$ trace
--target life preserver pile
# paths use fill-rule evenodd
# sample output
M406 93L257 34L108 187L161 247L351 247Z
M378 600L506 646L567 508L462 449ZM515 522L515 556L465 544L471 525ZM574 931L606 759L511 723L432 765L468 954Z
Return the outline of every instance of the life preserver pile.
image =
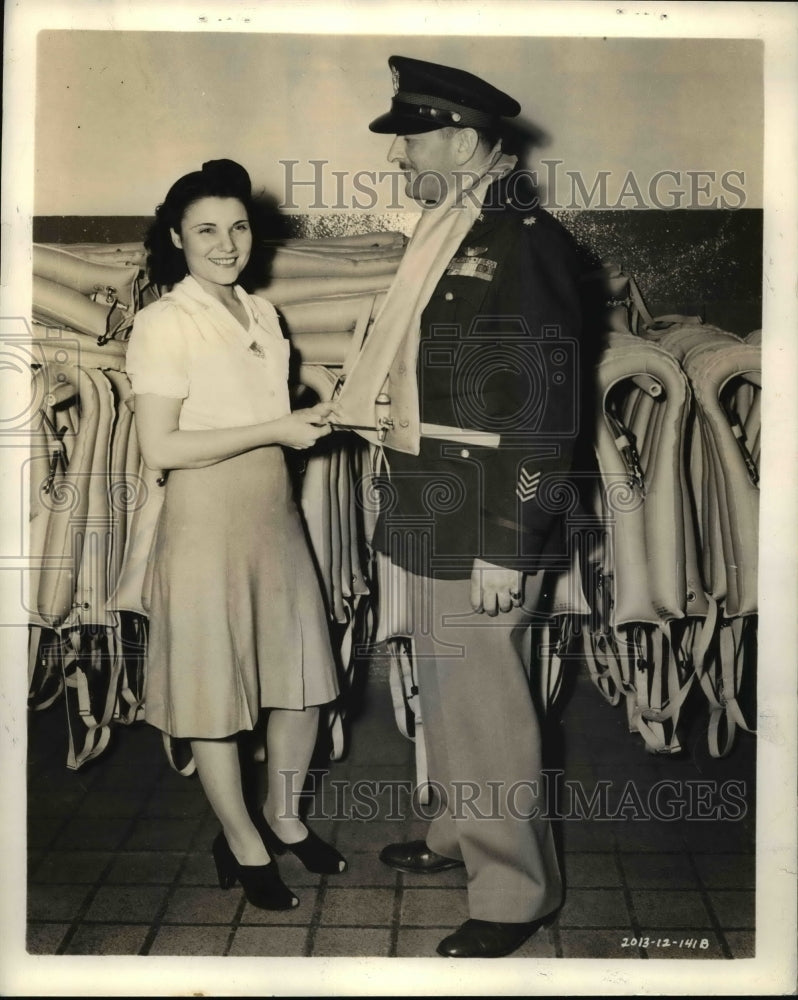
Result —
M633 280L629 278L629 322L626 332L610 332L596 368L597 396L595 448L601 476L594 494L595 529L585 550L591 619L583 624L581 647L598 690L612 703L625 702L630 730L641 735L649 751L668 754L681 751L680 724L684 704L696 687L703 693L709 712L707 736L710 755L721 758L731 750L738 729L753 731L740 703L744 682L754 682L756 656L759 464L761 424L761 331L744 339L688 316L650 317Z
M740 700L744 681L754 675L756 649L758 488L761 392L761 331L744 339L685 316L651 317L633 280L612 264L592 276L595 329L603 338L594 373L595 412L588 428L598 469L582 477L583 503L575 520L571 565L550 580L548 618L535 632L535 695L545 710L558 698L566 663L586 662L594 684L608 702L625 704L630 731L641 736L648 751L669 754L681 750L680 724L687 697L701 698L708 709L708 750L717 757L730 752L738 729L752 729ZM104 752L114 726L142 719L148 616L143 603L149 554L163 495L157 475L143 465L136 438L131 388L125 373L125 347L135 312L160 293L145 281L142 244L34 246L32 390L35 403L30 452L29 703L36 710L64 700L69 736L68 766L75 768ZM404 638L401 609L380 607L379 594L402 594L388 564L369 550L373 511L364 498L375 453L352 433L323 439L306 460L300 500L327 597L345 692L360 643L386 644L397 726L416 743L417 781L425 783L426 765L411 644ZM406 240L399 232L360 235L285 241L273 253L271 282L260 291L276 305L285 322L297 359L299 392L330 399L355 359L401 259ZM328 714L333 757L344 752L346 694Z
M64 246L34 245L32 388L34 402L29 469L30 504L29 645L29 706L36 711L64 700L69 738L67 765L74 769L104 752L115 724L128 724L142 718L146 668L147 612L142 596L147 592L148 559L163 496L158 473L146 468L140 456L133 417L134 400L125 371L126 345L136 311L159 294L144 277L145 250L141 244L84 244ZM392 277L405 242L402 234L378 233L364 237L286 241L273 252L272 282L262 290L282 312L297 356L297 392L324 399L331 396L353 342L363 334ZM370 592L368 555L354 495L362 473L364 444L352 434L328 437L309 455L302 477L301 503L328 602L344 691L354 666L355 638L367 623L362 605ZM343 753L345 697L328 714L333 757ZM166 740L170 762L185 774L194 769L190 758L178 765L176 747Z

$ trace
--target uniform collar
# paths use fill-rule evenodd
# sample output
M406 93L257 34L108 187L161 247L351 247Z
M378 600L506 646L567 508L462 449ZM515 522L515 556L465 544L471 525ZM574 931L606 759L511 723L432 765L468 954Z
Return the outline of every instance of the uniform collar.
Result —
M510 212L522 217L539 215L540 209L535 191L528 177L522 173L514 172L498 180L487 190L478 222L486 222Z

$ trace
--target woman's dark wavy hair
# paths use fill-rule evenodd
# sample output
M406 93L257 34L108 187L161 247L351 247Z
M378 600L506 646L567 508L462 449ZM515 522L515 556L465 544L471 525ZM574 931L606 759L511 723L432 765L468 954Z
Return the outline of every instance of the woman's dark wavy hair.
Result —
M180 232L181 223L186 211L190 205L205 197L231 197L239 199L246 209L252 234L252 250L249 262L237 281L249 291L264 279L266 253L261 214L253 198L250 178L245 168L232 160L223 159L205 162L201 170L192 172L181 177L171 186L163 202L156 209L154 222L150 226L143 242L147 253L147 270L151 283L161 286L171 287L188 275L184 252L173 244L169 229Z

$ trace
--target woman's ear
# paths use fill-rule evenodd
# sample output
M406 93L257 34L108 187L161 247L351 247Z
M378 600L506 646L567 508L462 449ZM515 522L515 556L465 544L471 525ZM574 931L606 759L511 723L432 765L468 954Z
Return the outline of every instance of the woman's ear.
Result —
M170 228L170 233L171 239L175 247L182 250L182 241L180 235L172 228Z

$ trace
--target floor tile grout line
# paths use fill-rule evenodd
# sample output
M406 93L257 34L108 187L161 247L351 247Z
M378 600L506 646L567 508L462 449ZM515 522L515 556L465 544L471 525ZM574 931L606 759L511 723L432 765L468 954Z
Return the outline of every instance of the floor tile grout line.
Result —
M188 852L182 851L183 857L171 881L168 886L160 907L150 922L149 929L139 949L139 955L147 955L159 931L170 900L175 893L188 860ZM148 807L156 796L169 766L165 755L159 755L160 764L150 786L148 794L143 796L140 809L129 820L127 830L118 842L117 851L121 851L140 822L147 817Z
M573 853L585 854L585 865L589 866L608 854L614 853L617 859L618 853L624 859L630 854L639 854L651 859L651 864L656 864L658 857L678 856L683 856L686 852L685 848L677 851L640 851L639 847L633 846L621 849L616 842L616 847L610 850L578 850ZM729 855L752 853L741 847L734 847L728 851L701 850L699 845L695 845L698 849L692 852L697 857L697 864L701 856L717 856L718 854ZM394 914L391 925L379 924L374 925L370 924L359 924L358 927L364 927L386 930L396 934L397 938L401 930L396 921L396 914ZM39 856L36 860L36 865L31 867L31 871L42 871L42 865L48 856L52 857L54 853L48 848L42 848ZM572 888L591 891L600 890L606 891L612 888L617 890L618 886L593 886L589 885L581 886L572 885ZM567 935L569 930L600 931L606 928L592 926L564 928L563 935ZM322 924L324 913L324 908L321 904L321 897L322 893L320 891L318 903L322 906L319 912L319 920L316 927L320 925L325 926L336 927L340 925L336 924ZM96 798L103 791L91 785L86 789L84 789L84 799L87 794ZM73 805L70 812L64 812L61 814L68 817L67 822L72 821L79 811ZM195 835L192 839L194 843L198 842L198 837L203 821L198 819L198 824L196 828ZM707 914L713 917L717 921L717 915L714 910L710 905L706 905ZM336 835L334 839L337 841L343 828L340 824L335 824ZM396 885L394 885L394 908L396 907L399 896ZM218 924L213 923L211 926L229 927L233 925L223 921ZM351 888L370 888L371 884L366 882ZM391 888L383 883L373 883L374 888ZM66 921L33 921L33 923L66 923ZM417 888L441 889L441 886L418 886ZM101 848L86 848L87 853L96 850L98 854ZM116 926L117 922L114 921L107 924L100 924L100 926ZM166 772L168 769L162 760L162 771ZM94 886L95 882L86 882L87 888ZM154 886L156 883L142 883L142 885ZM630 890L627 882L626 889L633 893L638 890ZM459 886L452 886L446 888L459 889ZM181 881L187 872L183 871L181 877ZM314 913L319 910L319 905L314 908ZM91 925L99 924L99 922L91 921ZM195 926L209 926L206 924L198 924ZM57 754L52 754L53 759L57 758ZM692 891L685 887L682 891ZM304 923L295 926L305 927ZM180 926L194 926L194 925L183 924ZM162 783L162 778L159 776L159 783ZM63 829L63 824L59 827L59 831ZM553 929L556 929L559 937L559 927ZM239 914L239 918L243 915L243 911ZM366 762L360 766L362 767L366 766ZM397 764L396 767L404 766L404 764L400 765ZM86 859L88 865L91 859ZM159 886L168 883L158 883ZM310 930L310 926L308 924L308 934ZM130 886L137 884L131 882ZM688 842L685 847L690 847ZM712 928L717 934L717 929ZM591 856L594 860L591 863ZM645 888L640 890L645 892ZM70 885L75 883L66 883ZM186 863L184 858L184 864ZM624 929L628 930L628 927Z
M160 907L150 923L150 927L139 950L139 955L148 955L157 936L163 924L163 920L169 907L169 902L174 896L181 884L181 879L188 863L188 850L184 850L182 859L167 889ZM149 794L145 797L140 810L134 818L126 837L121 841L122 845L129 838L136 826L146 815L148 805L155 798L170 765L164 754L160 754L161 763ZM196 837L202 821L195 817L196 825L193 835L189 840L190 845Z
M635 936L641 937L640 924L636 912L630 888L627 881L626 874L622 861L622 853L619 846L617 837L613 831L616 848L614 855L616 867L621 883L621 890L623 894L628 916ZM645 959L649 958L646 949L638 946L637 951L640 958Z
M242 892L242 897L238 905L231 921L226 925L222 924L222 926L229 926L228 935L226 943L222 953L223 957L228 957L238 931L242 925L241 922L246 906L247 902L246 896Z
M152 946L158 935L163 925L163 919L168 909L169 903L181 886L181 877L187 866L189 854L184 852L182 861L178 866L174 876L168 887L161 905L149 924L149 929L139 951L138 955L148 955Z
M52 852L52 848L68 824L74 817L70 816L62 819L53 831L47 842L47 845L36 849L41 850L41 856L33 869L28 871L28 880L31 881L31 877L43 863L46 856ZM27 820L29 828L30 821L30 817L28 814ZM29 836L29 829L26 833L26 840Z
M704 883L697 866L691 853L688 851L687 855L689 863L694 873L704 905L709 915L714 930L719 941L725 958L730 959L735 958L725 936L725 932L719 919L716 914L708 891Z
M126 817L127 821L126 831L118 837L115 846L106 848L113 856L107 863L84 898L82 904L56 950L55 954L64 954L66 949L74 939L83 923L85 916L100 890L103 886L108 875L116 860L116 856L130 833L140 812L130 817ZM53 845L75 816L80 814L81 807L91 792L93 781L84 790L79 802L71 812L69 818L65 819L51 843ZM154 793L154 786L149 795Z
M420 888L435 888L433 887L417 887ZM683 891L685 891L684 889ZM715 929L714 927L713 929Z
M562 939L560 932L559 917L556 917L551 927L551 935L555 953L555 958L560 959L564 958L564 953Z
M308 923L304 949L305 953L305 957L313 957L313 953L317 932L320 927L324 901L328 885L328 877L322 874L316 896L313 911Z
M70 810L61 820L60 824L56 826L47 842L47 845L40 848L43 852L47 853L57 841L71 821L80 814L82 806L92 790L93 780L87 784L81 786L82 792L77 803ZM28 825L30 824L31 815L29 806L28 806L26 818ZM27 778L29 788L34 779L32 775ZM26 831L26 842L28 838L28 831Z
M59 955L65 954L65 950L71 943L84 923L85 916L105 883L105 879L113 866L116 860L113 856L108 862L98 877L92 884L68 929L65 933L55 953Z
M675 894L686 894L692 892L698 892L699 888L695 885L687 886L651 885L630 885L628 889L632 892L645 892L658 893L667 892ZM623 888L623 885L607 886L591 886L571 885L570 889L581 891L612 892ZM730 889L718 889L713 891L723 892L732 891L751 891L751 890L728 888ZM657 858L657 855L651 855L652 860Z
M394 894L388 953L388 957L397 957L399 936L402 928L401 922L401 918L404 896L404 877L400 872L396 872L394 879Z
M552 924L552 931L556 925L562 931L629 931L627 923L597 924L556 924ZM390 929L391 923L362 921L355 924L329 922L323 925L323 929L374 929L381 930ZM208 921L185 920L176 922L162 922L161 927L232 927L232 920L212 920ZM110 919L87 922L84 926L96 927L151 926L153 921L145 919L122 921ZM301 928L310 924L287 922L262 923L241 921L239 929L261 927ZM427 923L405 923L400 929L407 930L447 929L450 925L437 922ZM36 926L61 925L67 921L55 919L38 919L30 922ZM740 927L732 929L734 933L751 933L751 928ZM709 925L696 929L702 931L711 931L715 929ZM688 928L676 928L684 931Z

